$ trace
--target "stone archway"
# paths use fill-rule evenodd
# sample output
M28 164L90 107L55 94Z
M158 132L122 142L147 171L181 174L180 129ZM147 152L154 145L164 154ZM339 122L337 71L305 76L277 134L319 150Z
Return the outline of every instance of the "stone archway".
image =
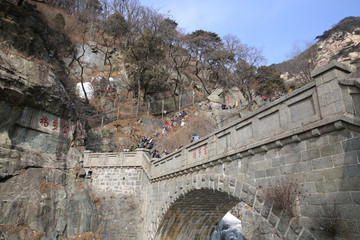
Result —
M166 184L170 192L159 190L164 188L164 182L160 182L153 188L154 192L158 197L155 202L158 207L158 211L154 212L157 220L153 222L153 234L151 239L162 240L209 239L216 226L226 213L232 209L237 204L242 202L258 214L258 216L268 223L274 231L284 237L284 239L297 239L300 237L311 237L310 231L298 221L298 217L291 217L282 209L275 209L265 198L263 191L252 186L240 180L224 176L220 174L211 174L203 172L199 172L184 176L180 176L169 180ZM228 185L234 187L225 187Z
M239 199L224 192L217 191L210 189L199 189L197 190L193 190L178 198L170 207L165 214L159 226L155 239L168 239L166 240L175 239L209 239L210 236L217 224L228 211L240 201Z

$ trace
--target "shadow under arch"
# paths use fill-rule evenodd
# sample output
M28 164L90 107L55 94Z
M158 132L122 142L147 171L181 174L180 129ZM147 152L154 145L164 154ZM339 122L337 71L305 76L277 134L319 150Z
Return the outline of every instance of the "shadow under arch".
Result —
M160 223L155 239L162 240L171 240L175 239L179 240L198 239L209 239L217 224L230 209L240 202L240 199L230 195L228 193L209 189L199 189L193 190L178 198L169 208L166 212Z

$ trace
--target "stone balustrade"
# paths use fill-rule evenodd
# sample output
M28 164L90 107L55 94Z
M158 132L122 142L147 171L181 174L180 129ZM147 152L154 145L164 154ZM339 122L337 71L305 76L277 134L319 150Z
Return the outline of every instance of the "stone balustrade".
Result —
M96 168L100 168L123 167L142 167L149 177L150 167L151 163L150 162L150 157L149 150L145 149L138 149L133 152L120 152L98 153L93 153L89 150L84 151L84 156L83 165L85 169Z

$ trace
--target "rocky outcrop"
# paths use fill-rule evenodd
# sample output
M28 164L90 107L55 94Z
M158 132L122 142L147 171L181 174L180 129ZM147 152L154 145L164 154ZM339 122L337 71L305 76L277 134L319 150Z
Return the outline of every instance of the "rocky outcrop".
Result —
M150 117L145 117L141 119L140 127L141 125L142 130L147 131L153 131L160 130L165 123L165 121L163 120Z
M195 96L194 92L189 90L183 89L182 92L177 92L175 96L171 93L167 94L156 94L152 96L147 96L147 100L146 104L151 114L156 115L161 114L163 110L164 111L168 113L173 111L177 111L179 109L179 105L183 108L194 104Z
M57 77L52 66L44 61L47 57L42 58L32 52L39 48L43 49L47 48L46 42L40 42L46 32L46 28L39 20L27 13L23 14L21 21L21 10L7 1L1 1L0 16L1 35L0 58L0 215L0 239L60 239L68 237L72 237L81 232L91 232L95 233L98 226L97 212L92 194L84 179L85 175L82 166L82 156L80 150L85 134L78 120L75 108L66 90ZM19 42L12 42L11 39L23 39L23 34L37 42L30 42L24 51L20 52L21 47ZM27 23L24 19L32 19ZM3 28L7 24L10 28ZM8 44L5 48L4 41ZM48 53L45 49L42 53Z
M360 57L360 26L349 32L338 31L332 34L327 38L317 43L318 51L318 62L317 67L323 66L330 61L333 60L346 63L355 66L354 64L358 62Z
M81 128L76 122L76 114L65 91L52 72L50 68L43 64L31 61L19 55L0 51L0 59L2 63L0 71L0 173L0 201L1 205L0 232L5 239L31 239L35 233L45 236L45 239L55 239L61 237L71 237L80 232L96 231L97 225L96 210L93 200L85 183L84 176L81 166L81 153L70 146L79 135Z
M8 169L9 171L16 170L12 175L2 176L0 187L1 212L0 233L7 239L31 239L32 232L41 232L46 239L57 239L61 237L71 237L80 232L95 231L97 227L97 212L88 188L82 179L84 176L80 168L64 169L59 169L43 167L42 163L46 161L40 154L25 153L16 151L8 151L8 157L3 153L0 160L2 164L2 171ZM22 226L25 226L32 230L26 236L19 236L18 234ZM11 160L14 165L11 169L5 168L3 162ZM2 153L6 152L3 148Z
M292 82L300 81L306 74L310 78L310 72L316 68L318 68L334 60L340 62L348 63L353 68L353 76L356 77L360 76L360 17L348 17L342 20L331 29L324 32L321 36L315 37L318 41L295 58L276 65L274 65L285 81Z
M8 146L14 144L25 149L29 149L42 152L55 153L62 154L66 153L74 136L72 136L81 130L76 128L76 112L65 90L56 77L49 66L44 63L32 61L18 54L0 50L0 61L2 62L0 70L0 104L2 113L0 117L1 126L0 144Z
M118 130L114 127L105 126L98 129L92 129L88 132L87 141L87 149L96 152L112 152L116 150L117 146L114 140L114 138Z

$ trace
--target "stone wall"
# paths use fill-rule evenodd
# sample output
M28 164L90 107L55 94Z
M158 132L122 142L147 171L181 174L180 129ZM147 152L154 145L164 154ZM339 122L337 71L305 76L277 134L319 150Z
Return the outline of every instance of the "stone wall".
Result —
M93 190L96 195L109 196L121 195L138 196L140 192L141 188L141 179L143 176L143 169L139 168L124 168L116 167L114 168L102 168L94 169L91 174L92 184Z
M94 169L92 173L92 188L97 204L99 212L101 224L101 231L100 231L102 239L117 239L119 238L132 240L139 239L139 228L142 223L141 213L143 208L143 197L141 192L144 185L143 181L146 176L142 168L102 168Z
M260 152L265 152L270 149L311 137L321 135L319 128L328 125L335 124L335 128L342 128L342 121L357 125L360 123L360 119L356 112L357 106L356 101L360 90L356 86L360 80L342 80L350 71L346 65L342 65L338 63L331 63L320 71L314 72L315 81L271 103L266 104L252 113L236 121L230 126L225 127L208 136L205 136L194 144L187 145L180 151L171 154L159 160L154 161L151 171L154 177L177 173L185 169L204 164L226 157L230 155L239 154L244 156L253 155Z
M143 223L143 213L148 205L143 203L147 199L145 189L149 184L149 178L145 170L148 169L147 164L150 164L148 151L139 149L137 152L95 154L91 154L90 151L85 151L84 164L87 174L88 183L92 186L92 190L96 200L100 216L101 228L100 232L102 239L118 239L120 235L122 239L141 239L141 227Z

